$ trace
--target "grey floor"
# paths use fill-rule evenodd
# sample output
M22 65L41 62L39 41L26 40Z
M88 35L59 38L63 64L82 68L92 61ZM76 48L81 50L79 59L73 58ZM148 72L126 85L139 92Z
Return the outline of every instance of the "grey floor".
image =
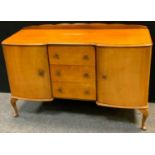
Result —
M39 102L18 101L17 105L20 112L20 117L14 119L11 114L12 110L10 106L9 100L10 98L10 94L4 93L0 93L0 133L7 133L9 132L14 133L39 133L37 132L44 133L103 133L111 133L115 132L136 133L144 132L140 130L139 127L141 119L141 113L135 110L115 109L96 106L95 102L89 102L65 100L56 100L52 102L43 103ZM149 103L150 107L149 112L150 114L147 123L148 129L146 132L155 132L155 103Z

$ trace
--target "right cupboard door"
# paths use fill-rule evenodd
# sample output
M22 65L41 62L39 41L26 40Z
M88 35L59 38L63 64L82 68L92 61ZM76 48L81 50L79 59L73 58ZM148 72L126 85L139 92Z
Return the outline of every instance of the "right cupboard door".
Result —
M97 47L97 54L96 52L97 60L97 104L107 106L125 108L140 108L147 107L148 98L149 78L150 70L151 52L151 48L149 47L127 47L129 48L121 47Z

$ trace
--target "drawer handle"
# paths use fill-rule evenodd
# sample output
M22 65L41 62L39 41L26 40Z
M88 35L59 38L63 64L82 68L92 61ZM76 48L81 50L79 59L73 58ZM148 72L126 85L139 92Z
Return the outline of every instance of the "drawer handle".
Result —
M56 71L56 75L59 76L61 76L61 72L60 71Z
M64 93L63 92L62 88L58 88L58 92L60 93Z
M84 55L83 58L83 60L89 60L89 56L88 55Z
M56 55L55 53L53 57L57 59L59 59L59 56L56 52Z
M87 73L85 73L83 74L84 78L89 78L89 74Z
M85 90L84 93L85 95L89 95L90 93L90 91L89 90Z

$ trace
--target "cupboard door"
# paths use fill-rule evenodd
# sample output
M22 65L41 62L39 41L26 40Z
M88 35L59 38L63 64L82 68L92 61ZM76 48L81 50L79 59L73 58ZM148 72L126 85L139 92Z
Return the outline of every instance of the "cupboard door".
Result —
M138 47L132 48L134 47L122 48L123 47L118 48L106 47L107 48L98 47L97 50L97 102L98 104L116 107L128 108L145 107L147 106L148 98L148 93L149 79L150 69L151 49L148 47Z
M12 96L19 97L19 98L32 99L36 100L38 99L42 100L51 99L52 97L51 86L49 70L48 58L47 51L47 47L45 46L3 46L6 64L11 91Z

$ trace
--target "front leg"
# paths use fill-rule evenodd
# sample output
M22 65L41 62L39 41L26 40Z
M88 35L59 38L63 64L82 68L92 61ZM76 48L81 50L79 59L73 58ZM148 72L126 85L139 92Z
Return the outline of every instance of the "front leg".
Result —
M148 117L148 108L144 109L139 109L139 110L143 115L141 127L142 130L147 130L146 125L146 121Z
M11 102L10 100L13 110L13 115L14 117L18 117L19 116L16 104L17 100L16 98L11 97Z

